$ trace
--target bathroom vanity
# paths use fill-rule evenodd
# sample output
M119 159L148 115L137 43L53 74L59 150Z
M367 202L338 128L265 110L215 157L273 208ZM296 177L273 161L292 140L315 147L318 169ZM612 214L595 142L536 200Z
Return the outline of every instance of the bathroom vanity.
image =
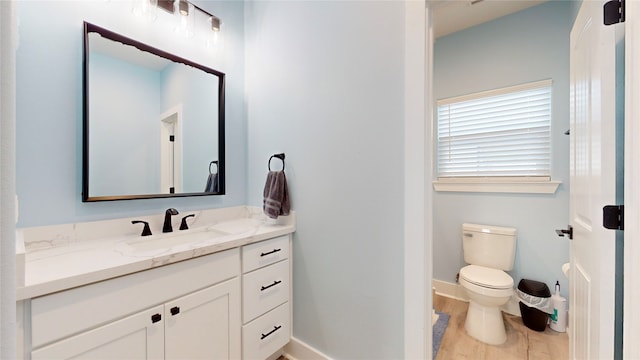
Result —
M44 359L59 358L100 358L155 359L200 358L231 359L265 359L278 354L291 338L291 235L295 230L295 214L276 220L266 219L258 208L237 207L226 209L186 212L181 215L195 214L189 230L163 234L158 231L162 216L143 217L159 235L140 236L140 227L131 225L131 219L124 219L33 228L19 229L17 235L18 247L18 354L20 358Z

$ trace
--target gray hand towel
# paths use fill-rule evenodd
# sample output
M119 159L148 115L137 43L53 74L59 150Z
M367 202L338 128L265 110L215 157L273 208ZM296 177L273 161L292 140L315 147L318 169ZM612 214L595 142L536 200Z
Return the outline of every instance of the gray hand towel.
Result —
M208 177L204 192L218 192L218 174L216 173L211 174L211 172Z
M263 203L263 212L270 218L275 219L281 215L289 215L290 209L290 204L286 179L284 171L270 171L267 176L263 194L264 198Z

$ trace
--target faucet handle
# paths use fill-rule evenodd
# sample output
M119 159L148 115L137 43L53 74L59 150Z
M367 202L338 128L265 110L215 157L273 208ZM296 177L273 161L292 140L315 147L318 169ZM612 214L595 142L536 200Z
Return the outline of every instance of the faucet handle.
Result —
M186 219L190 217L194 217L196 215L194 214L190 214L185 216L182 218L181 224L179 229L181 230L185 230L189 229L188 225L186 221Z
M143 223L144 225L144 226L141 236L147 236L152 235L152 233L149 226L149 223L145 221L139 220L134 220L131 222L132 224Z

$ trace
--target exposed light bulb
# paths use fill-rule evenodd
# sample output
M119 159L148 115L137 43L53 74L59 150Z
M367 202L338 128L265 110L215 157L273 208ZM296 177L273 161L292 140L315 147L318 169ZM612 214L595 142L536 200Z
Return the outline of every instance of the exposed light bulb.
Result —
M220 31L220 26L221 24L220 19L215 16L211 16L211 29L216 32Z
M189 14L189 3L185 0L179 0L179 10L180 14L184 16L188 16Z

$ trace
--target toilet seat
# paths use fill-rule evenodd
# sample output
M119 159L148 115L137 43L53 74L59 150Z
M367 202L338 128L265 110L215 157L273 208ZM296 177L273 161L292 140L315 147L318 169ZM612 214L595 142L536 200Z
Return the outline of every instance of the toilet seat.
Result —
M504 271L477 265L470 265L463 267L460 271L460 279L477 286L485 288L500 290L513 288L513 279Z

